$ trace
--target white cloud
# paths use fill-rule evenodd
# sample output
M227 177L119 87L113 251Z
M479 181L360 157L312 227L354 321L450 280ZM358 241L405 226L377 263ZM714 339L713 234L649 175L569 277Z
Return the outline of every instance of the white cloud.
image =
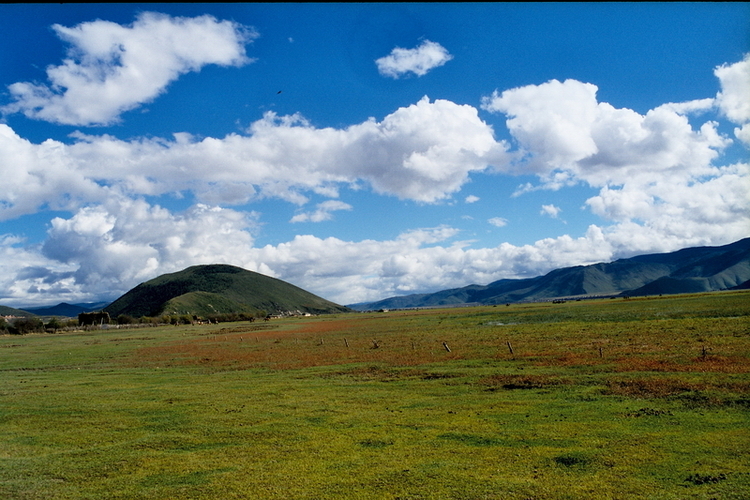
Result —
M746 54L742 61L732 64L725 64L716 68L714 73L721 83L721 90L717 95L718 105L722 111L729 119L735 123L744 123L750 121L750 54Z
M676 247L710 243L721 234L723 243L746 237L750 221L747 205L749 173L746 165L740 164L729 167L717 167L712 164L732 141L717 132L718 122L707 121L694 130L683 113L688 111L707 108L707 101L697 100L682 106L671 104L658 107L642 115L628 109L620 109L596 100L596 86L572 80L554 81L495 93L484 101L483 107L489 111L506 113L509 129L525 158L515 166L518 170L538 174L544 188L556 189L582 182L600 189L600 194L587 200L587 206L597 215L614 222L606 231L607 237L617 241L620 250L668 251ZM518 190L519 195L539 188L528 184ZM737 65L727 66L735 71Z
M569 80L562 82L553 80L540 85L531 85L498 93L484 99L483 108L493 112L503 112L508 116L507 125L526 158L516 167L527 173L535 173L542 179L547 188L554 189L584 181L594 187L630 183L648 184L655 180L665 180L673 175L698 177L712 174L711 162L730 141L716 133L717 122L707 122L697 131L692 129L686 117L665 106L656 108L643 115L627 108L617 109L607 103L597 103L595 85Z
M735 136L743 143L748 146L750 146L750 124L746 123L740 127L736 127L734 130Z
M721 83L721 90L716 97L717 103L723 114L731 121L742 126L735 129L735 135L746 145L750 146L750 98L750 54L746 54L742 61L732 64L725 64L715 69L714 73Z
M0 301L3 305L18 306L43 303L47 300L57 303L64 301L74 301L82 296L79 291L72 289L74 266L67 265L47 259L40 252L38 247L34 246L28 247L23 239L14 235L0 235Z
M714 98L706 98L704 99L700 99L678 103L668 103L661 106L661 107L679 114L684 114L699 113L707 111L713 108L716 103Z
M480 198L474 195L470 195L465 198L465 203L469 204L474 203L480 200Z
M503 227L507 225L508 224L508 220L500 217L496 217L488 219L488 222L492 225L498 227Z
M298 115L280 117L270 112L249 127L249 135L232 134L222 139L210 137L195 141L189 134L175 134L174 139L138 139L125 141L106 135L75 135L76 142L68 145L50 139L38 145L21 138L7 125L0 124L0 174L11 183L8 189L0 190L0 219L31 213L43 206L73 210L84 202L100 202L113 192L135 195L155 195L186 190L192 190L201 202L212 204L241 204L260 197L277 197L300 205L309 201L304 193L311 191L324 196L337 196L337 186L368 182L375 192L428 203L448 198L467 182L471 172L485 170L488 165L505 163L505 144L495 140L492 128L480 119L475 108L442 100L432 102L426 97L415 104L395 111L379 122L373 119L342 129L313 127Z
M422 76L431 70L444 64L453 58L444 47L438 43L424 40L421 45L413 49L406 49L398 47L394 48L389 55L375 60L380 75L397 78L410 72L418 76Z
M535 276L554 268L605 261L613 256L613 246L608 244L599 228L591 226L584 237L575 239L568 236L538 241L532 245L516 246L506 243L494 248L470 249L460 242L448 243L458 232L454 229L445 227L407 232L392 240L382 241L367 240L353 242L332 238L321 239L311 235L297 236L290 242L258 249L245 268L256 269L261 261L273 275L341 304L376 300L390 296L460 287L472 283L485 284L499 279Z
M7 125L0 123L0 176L3 185L0 191L0 221L35 212L44 205L54 210L74 210L81 203L103 200L107 195L108 189L102 187L76 165L76 158L71 158L69 148L62 143L52 140L47 140L37 145L19 136Z
M598 195L586 201L593 213L617 222L607 229L607 237L626 253L670 251L680 247L727 243L747 237L750 224L750 165L741 163L719 168L712 177L699 181L685 179L667 183L655 183L649 186L625 186L621 188L603 188Z
M542 205L542 208L540 212L541 215L547 215L553 218L557 219L562 209L552 204L548 205Z
M256 223L254 214L198 204L184 213L176 215L161 207L148 205L145 201L114 198L104 204L86 207L79 210L69 220L57 217L52 220L48 238L42 249L43 256L53 261L75 266L75 285L90 294L109 295L117 292L123 293L140 282L164 273L177 271L194 264L222 263L242 264L241 256L251 251L253 244L251 232Z
M352 206L346 203L336 200L328 200L317 205L317 209L313 212L304 212L294 215L290 221L293 223L300 222L320 222L330 220L333 218L332 212L342 210L352 210Z
M68 58L60 65L46 68L50 85L19 82L8 87L14 102L2 108L5 113L22 112L30 118L71 125L101 125L116 122L120 114L152 100L164 91L167 85L185 73L198 70L205 65L237 66L248 63L244 46L258 35L254 32L231 21L220 21L209 15L192 18L174 18L161 14L146 12L139 15L134 23L128 27L100 20L80 24L71 28L55 24L53 28L58 37L69 44Z

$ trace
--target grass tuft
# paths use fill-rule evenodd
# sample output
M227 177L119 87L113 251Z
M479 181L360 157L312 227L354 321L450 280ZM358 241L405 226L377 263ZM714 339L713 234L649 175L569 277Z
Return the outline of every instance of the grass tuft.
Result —
M587 453L581 452L572 452L556 456L552 459L555 463L568 468L585 468L591 465L595 461Z
M509 390L516 389L543 389L572 383L571 379L563 377L546 375L520 374L497 374L486 377L479 380L479 384L487 387L487 390L496 390L500 388Z

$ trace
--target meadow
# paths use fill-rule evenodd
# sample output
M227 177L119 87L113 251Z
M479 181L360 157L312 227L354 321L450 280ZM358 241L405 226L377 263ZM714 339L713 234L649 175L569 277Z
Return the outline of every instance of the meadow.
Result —
M721 292L708 294L482 307L343 314L214 325L187 325L0 337L0 499L616 499L750 499L750 292Z

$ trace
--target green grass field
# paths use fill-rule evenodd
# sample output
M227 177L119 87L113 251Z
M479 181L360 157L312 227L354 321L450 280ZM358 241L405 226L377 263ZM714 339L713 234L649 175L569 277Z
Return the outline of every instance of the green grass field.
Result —
M250 323L107 330L75 333L0 337L0 499L453 499L580 499L585 498L750 499L750 292L729 292L699 295L340 315Z

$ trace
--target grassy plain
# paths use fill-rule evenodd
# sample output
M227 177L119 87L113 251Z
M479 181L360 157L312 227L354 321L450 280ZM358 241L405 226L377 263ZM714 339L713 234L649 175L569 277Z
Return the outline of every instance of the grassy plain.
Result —
M256 322L0 337L0 499L343 499L578 499L582 498L745 499L750 497L750 292L731 292L700 295L338 315Z

